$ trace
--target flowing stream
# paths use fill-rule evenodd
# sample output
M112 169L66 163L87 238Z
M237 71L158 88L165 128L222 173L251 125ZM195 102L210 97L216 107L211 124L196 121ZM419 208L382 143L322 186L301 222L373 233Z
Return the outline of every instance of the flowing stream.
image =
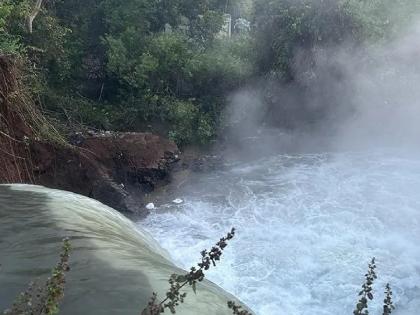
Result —
M420 158L393 152L377 152L281 155L246 163L230 163L225 169L191 179L176 196L184 200L182 204L169 203L161 205L149 216L140 222L169 253L178 264L186 268L196 263L202 249L211 247L214 242L233 226L237 228L237 236L227 248L220 264L208 273L208 278L244 301L259 315L310 315L353 314L369 260L376 256L378 278L374 285L374 299L370 306L370 314L381 314L384 286L388 281L393 289L397 315L418 315L420 307Z

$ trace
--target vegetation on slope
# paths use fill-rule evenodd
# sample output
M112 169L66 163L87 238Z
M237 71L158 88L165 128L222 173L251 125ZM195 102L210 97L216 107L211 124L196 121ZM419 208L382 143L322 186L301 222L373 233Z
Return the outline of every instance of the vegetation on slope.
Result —
M238 0L166 0L162 1L144 0L60 0L46 1L24 0L3 0L0 5L0 53L18 55L27 60L28 90L35 96L37 101L50 116L71 130L78 129L85 125L92 128L125 131L129 130L154 131L171 137L179 144L206 143L215 138L220 127L229 94L237 88L261 78L268 78L288 83L298 81L295 70L297 52L304 51L309 62L313 48L338 45L347 42L358 45L367 41L373 42L390 37L396 32L397 21L408 21L419 9L416 1L366 0L281 0L277 1L259 0L252 1ZM234 27L231 39L221 31L225 26L224 13L231 13L234 25L237 18L247 18L251 23L251 32L244 32ZM32 21L30 28L27 19Z

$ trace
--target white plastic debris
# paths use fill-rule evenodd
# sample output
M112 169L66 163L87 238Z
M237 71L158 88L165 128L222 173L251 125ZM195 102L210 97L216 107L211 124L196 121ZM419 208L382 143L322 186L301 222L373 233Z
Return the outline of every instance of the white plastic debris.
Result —
M148 210L152 210L156 208L155 207L154 203L149 203L146 205L146 209Z
M174 202L172 203L179 204L183 203L183 200L178 198L172 201Z

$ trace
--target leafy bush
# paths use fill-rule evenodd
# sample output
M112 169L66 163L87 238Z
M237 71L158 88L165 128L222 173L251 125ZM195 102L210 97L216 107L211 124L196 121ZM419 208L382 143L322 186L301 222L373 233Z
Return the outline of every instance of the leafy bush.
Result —
M398 34L402 27L410 25L420 12L420 3L415 0L373 0L367 1L351 0L347 0L342 3L342 10L347 12L347 13L353 20L356 27L355 31L358 37L365 40L375 41L388 39Z
M87 127L97 129L109 129L111 126L111 118L115 117L107 109L104 105L98 104L86 98L78 97L76 96L62 95L50 90L46 93L42 94L43 98L42 100L49 110L46 114L50 117L60 121L71 130Z
M283 0L277 1L261 0L256 3L256 9L253 20L257 27L255 32L256 44L258 48L257 64L260 73L271 73L283 80L293 80L293 72L294 56L298 50L310 50L313 46L336 44L340 43L355 35L356 24L352 18L350 10L344 10L341 6L341 2L334 0L319 1L297 0Z
M336 46L346 42L358 44L368 41L373 42L388 38L395 34L401 25L409 23L420 11L420 4L414 0L404 1L382 0L326 0L322 1L312 0L282 0L276 1L260 0L256 2L253 20L255 26L254 35L257 54L256 65L260 74L270 74L282 80L294 80L293 73L294 56L298 50L310 51L314 47Z
M20 38L10 33L8 29L10 18L11 20L15 7L17 6L10 1L6 0L0 4L0 54L15 54L19 52L22 47L20 42Z
M175 101L169 108L168 118L173 128L169 131L169 135L171 139L180 144L191 143L195 136L195 131L197 127L197 123L199 114L198 108L190 101Z

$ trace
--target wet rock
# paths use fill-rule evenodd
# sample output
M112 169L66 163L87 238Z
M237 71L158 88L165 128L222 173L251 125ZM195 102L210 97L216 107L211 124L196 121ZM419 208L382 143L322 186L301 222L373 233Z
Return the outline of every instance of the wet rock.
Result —
M192 171L197 172L209 172L214 171L220 169L222 169L224 165L224 162L222 157L217 155L206 155L197 158L192 161L190 167Z
M75 132L69 136L69 142L71 145L80 146L84 143L85 139L84 134L83 136L82 132Z
M191 146L184 149L180 158L180 164L179 162L176 168L176 171L181 171L188 170L192 172L199 173L203 173L223 169L225 165L225 161L221 154L218 153L221 151L211 146L206 148L198 147Z

